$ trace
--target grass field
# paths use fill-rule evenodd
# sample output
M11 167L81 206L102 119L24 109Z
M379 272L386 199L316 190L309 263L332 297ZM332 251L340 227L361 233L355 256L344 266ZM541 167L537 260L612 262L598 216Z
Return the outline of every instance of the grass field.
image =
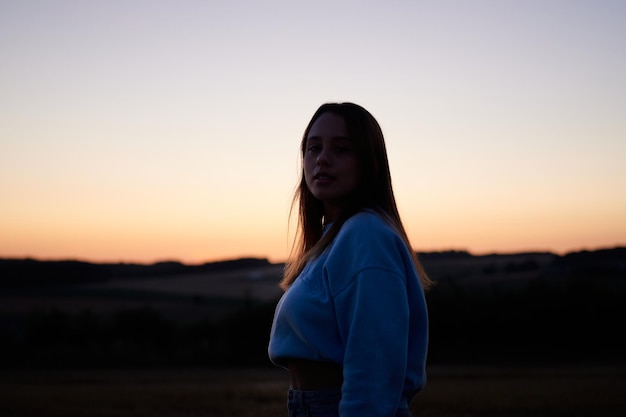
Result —
M286 372L276 369L252 369L218 370L195 369L191 370L145 370L65 371L0 371L0 416L5 417L203 417L213 416L236 417L257 417L286 416L286 393L289 383ZM437 367L429 367L429 381L426 389L417 396L411 407L414 417L522 417L526 416L547 417L626 417L626 367L549 367L523 368Z

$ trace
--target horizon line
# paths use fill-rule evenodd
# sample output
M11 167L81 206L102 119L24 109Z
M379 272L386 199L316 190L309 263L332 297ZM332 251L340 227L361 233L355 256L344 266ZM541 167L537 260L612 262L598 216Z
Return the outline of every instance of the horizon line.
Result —
M287 260L273 261L267 256L242 255L229 258L221 258L196 262L191 262L173 258L164 258L151 261L127 260L97 260L80 257L52 257L48 258L29 255L19 256L8 256L0 255L0 261L9 260L29 260L43 262L78 262L94 264L123 264L146 265L153 265L167 263L176 263L187 266L199 266L209 264L238 261L247 260L253 260L266 261L271 265L277 265L284 264ZM514 251L488 251L476 253L466 249L415 250L418 255L442 253L465 253L471 256L479 257L486 256L506 256L530 254L551 254L557 256L564 256L571 253L592 252L607 250L612 250L626 248L626 243L620 243L609 246L601 246L593 248L586 247L565 251L561 251L533 249Z

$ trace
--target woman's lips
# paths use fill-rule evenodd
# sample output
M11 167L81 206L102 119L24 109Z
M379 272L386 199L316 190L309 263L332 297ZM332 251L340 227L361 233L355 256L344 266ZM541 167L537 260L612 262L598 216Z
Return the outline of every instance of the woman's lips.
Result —
M321 174L316 174L313 179L317 184L321 184L321 185L329 183L335 179L335 177L325 173L319 173Z

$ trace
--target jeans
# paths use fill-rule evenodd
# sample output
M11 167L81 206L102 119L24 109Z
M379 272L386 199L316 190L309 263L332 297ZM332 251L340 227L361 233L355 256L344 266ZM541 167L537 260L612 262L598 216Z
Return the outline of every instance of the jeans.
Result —
M288 396L288 417L339 417L339 402L341 398L341 389L334 389L314 391L305 391L290 389ZM396 411L395 417L410 417L409 409L401 408Z

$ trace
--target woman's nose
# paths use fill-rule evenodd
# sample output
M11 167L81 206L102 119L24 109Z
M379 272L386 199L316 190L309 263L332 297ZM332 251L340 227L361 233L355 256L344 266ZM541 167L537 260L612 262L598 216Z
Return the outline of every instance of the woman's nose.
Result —
M329 158L328 151L324 149L325 150L320 151L317 157L316 161L317 165L321 166L328 165L330 164L330 160Z

